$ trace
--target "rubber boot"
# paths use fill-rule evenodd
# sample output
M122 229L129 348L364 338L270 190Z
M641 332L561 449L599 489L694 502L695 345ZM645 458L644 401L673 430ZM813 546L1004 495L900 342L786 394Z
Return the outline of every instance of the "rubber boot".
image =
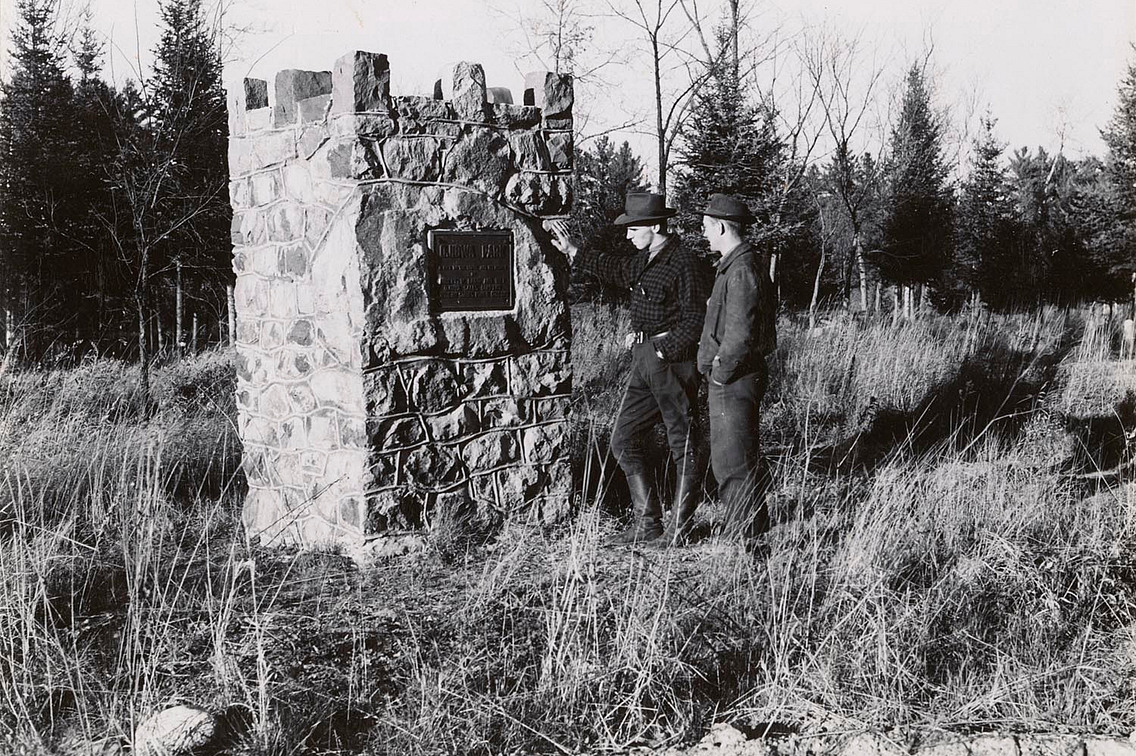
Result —
M680 476L676 478L673 505L663 537L664 542L669 546L685 546L689 541L690 534L693 524L693 516L697 507L698 479L693 476Z
M657 539L663 534L661 505L645 475L628 475L627 481L632 501L634 517L629 527L609 540L606 545L626 545L649 542Z

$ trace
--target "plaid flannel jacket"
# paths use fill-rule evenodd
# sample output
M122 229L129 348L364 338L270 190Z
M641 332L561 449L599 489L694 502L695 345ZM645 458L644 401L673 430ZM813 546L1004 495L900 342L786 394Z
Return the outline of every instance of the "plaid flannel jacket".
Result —
M642 332L649 337L666 331L666 336L651 340L667 361L682 361L694 359L702 329L710 286L708 271L698 257L683 247L677 235L672 235L649 263L649 250L639 251L632 255L584 253L582 263L605 283L631 289L630 314L633 330Z

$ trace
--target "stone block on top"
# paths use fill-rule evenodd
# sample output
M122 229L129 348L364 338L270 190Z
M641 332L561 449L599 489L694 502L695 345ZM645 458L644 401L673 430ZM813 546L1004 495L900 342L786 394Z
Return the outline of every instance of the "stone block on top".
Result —
M486 92L487 104L513 104L513 97L510 89L505 87L487 87Z
M268 107L268 94L267 81L259 79L246 78L243 80L244 100L244 110L251 110Z
M267 82L262 80L245 78L241 86L228 92L228 113L229 131L231 136L242 136L248 131L248 125L246 121L246 112L267 107Z
M275 128L294 124L298 122L300 113L299 101L331 93L332 73L327 71L317 72L294 69L286 69L276 73L275 84L275 102L273 110L273 120Z
M525 77L523 104L541 108L545 119L563 120L570 118L574 98L572 76L543 71L529 73Z
M487 106L487 96L484 69L480 64L462 61L455 65L453 73L453 91L452 102L458 118L462 120L473 121L485 121L488 113Z
M332 77L332 113L390 112L390 80L389 63L385 54L353 50L336 60Z

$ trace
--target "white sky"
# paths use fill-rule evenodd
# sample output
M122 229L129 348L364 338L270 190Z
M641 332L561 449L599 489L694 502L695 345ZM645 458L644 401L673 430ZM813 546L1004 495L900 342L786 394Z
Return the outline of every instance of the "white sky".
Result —
M1103 153L1099 131L1113 112L1118 84L1129 60L1136 60L1136 2L1132 0L843 0L753 0L752 25L758 35L777 25L787 40L800 28L822 25L860 38L888 68L884 79L894 87L907 67L933 41L932 69L936 80L936 106L951 108L951 119L959 129L966 116L988 107L998 119L997 133L1011 148L1042 145L1056 151L1063 131L1066 154ZM234 48L224 76L233 84L246 74L271 81L278 68L330 69L337 56L356 48L388 54L394 94L427 93L437 78L448 79L451 65L461 59L483 63L489 86L509 86L518 97L524 71L537 67L517 60L525 43L510 15L537 13L541 0L227 0L230 20L246 28ZM587 131L592 132L651 113L652 84L635 30L619 19L601 17L593 21L600 44L625 52L626 61L606 70L616 86L605 95L578 87L577 114L588 113ZM138 49L146 64L157 37L157 0L89 0L96 26L109 41L108 69L118 81L134 76ZM648 162L652 162L650 142L624 129L615 138L628 138ZM0 0L0 22L10 23L14 0ZM712 11L719 0L700 0L703 11ZM62 0L74 7L88 0ZM629 7L631 0L609 0Z

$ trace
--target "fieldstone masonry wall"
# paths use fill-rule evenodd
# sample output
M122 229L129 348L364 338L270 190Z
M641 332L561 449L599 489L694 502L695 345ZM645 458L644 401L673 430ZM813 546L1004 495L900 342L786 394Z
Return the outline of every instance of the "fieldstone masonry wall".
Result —
M560 517L568 505L571 479L562 442L570 385L567 265L551 246L541 222L567 214L572 200L572 83L568 77L542 73L527 76L522 106L496 90L488 101L482 66L461 62L453 72L453 97L390 96L388 59L382 54L352 52L337 60L333 72L280 71L270 105L267 82L248 79L230 101L230 189L233 217L239 423L249 488L244 517L249 530L271 541L359 543L372 534L423 526L444 515L493 521L512 516ZM476 231L493 229L512 232L515 305L508 311L437 312L431 301L430 230Z

